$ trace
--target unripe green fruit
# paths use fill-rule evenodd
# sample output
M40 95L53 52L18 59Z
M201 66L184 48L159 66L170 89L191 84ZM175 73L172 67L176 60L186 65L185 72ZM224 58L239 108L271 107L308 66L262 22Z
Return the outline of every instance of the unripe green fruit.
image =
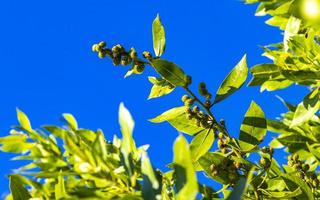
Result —
M194 113L198 113L200 110L198 106L194 106L192 110Z
M223 139L224 138L224 134L221 132L219 132L218 137L219 139Z
M182 102L185 102L189 99L191 98L187 95L183 95L181 99Z
M298 159L299 161L299 156L300 155L296 154L293 156L293 160L297 161Z
M289 160L288 162L288 166L291 167L293 167L294 164L292 160Z
M121 59L121 65L125 66L131 63L132 60L130 56L128 55L123 55Z
M303 171L307 172L310 168L311 167L307 164L303 164L302 168L303 170Z
M99 52L99 45L98 44L94 44L92 47L92 51L95 52Z
M311 180L313 181L311 182L313 187L315 188L319 187L319 180L317 179L313 179L315 180Z
M150 52L146 51L145 51L142 53L144 58L149 60L152 59L152 56Z
M146 67L142 64L143 65L140 64L136 66L136 71L139 73L143 73L143 72L145 68Z
M105 58L106 54L104 51L99 51L98 53L98 57L101 59Z
M222 148L221 151L222 154L226 154L228 152L227 148Z
M259 162L261 166L262 165L264 167L268 166L267 165L267 161L268 162L266 158L262 157Z
M185 101L185 105L188 106L192 106L194 102L194 99L189 99Z
M106 42L102 41L97 45L101 48L107 47L106 46Z
M133 48L131 48L129 54L130 56L134 61L137 57L137 53L135 49Z

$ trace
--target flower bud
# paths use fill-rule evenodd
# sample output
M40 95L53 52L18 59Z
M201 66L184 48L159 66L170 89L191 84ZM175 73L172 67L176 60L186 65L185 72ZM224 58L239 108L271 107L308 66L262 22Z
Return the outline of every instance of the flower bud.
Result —
M94 44L92 47L92 51L95 52L99 52L99 45L98 44Z
M101 59L105 58L106 54L105 51L99 51L98 53L98 57Z
M200 110L198 106L194 106L192 110L194 113L198 113Z
M181 99L182 102L185 102L189 99L191 98L187 95L183 95Z
M97 45L101 48L107 47L106 46L106 42L102 41Z
M219 139L223 139L224 138L224 134L221 132L219 132L218 137Z
M126 54L127 55L123 55L121 59L121 65L125 66L131 63L132 60L130 56Z
M299 161L299 156L300 155L296 154L293 156L293 160L297 161L298 159Z
M152 56L150 52L146 51L145 51L142 53L144 58L148 60L152 59Z
M205 102L205 106L208 108L210 108L211 104L210 100L206 100Z
M190 98L191 99L186 100L185 103L186 106L192 106L195 100Z
M137 57L137 53L135 49L133 48L131 48L129 54L132 60L135 60Z

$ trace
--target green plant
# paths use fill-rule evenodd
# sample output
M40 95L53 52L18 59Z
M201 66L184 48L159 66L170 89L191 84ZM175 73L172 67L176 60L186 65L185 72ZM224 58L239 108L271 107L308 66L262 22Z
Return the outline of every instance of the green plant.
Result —
M32 128L28 119L24 113L18 110L18 118L20 125L14 128L9 135L0 139L3 151L22 154L15 159L31 160L31 164L21 167L19 174L10 175L10 184L11 194L8 199L27 199L31 197L43 199L191 199L234 199L320 199L319 189L318 168L320 157L320 120L317 113L319 109L320 50L318 37L320 29L318 25L319 14L310 16L302 10L305 1L295 0L246 0L246 3L260 3L255 15L272 15L267 23L284 30L284 41L263 47L265 56L271 59L272 63L259 64L249 69L253 76L248 86L260 86L261 90L271 91L285 88L293 84L307 85L311 91L299 105L293 105L281 99L288 108L288 112L283 114L280 120L266 119L263 110L254 102L249 106L240 129L239 139L230 135L224 121L216 119L211 108L231 95L242 87L247 78L249 70L244 56L223 81L213 99L205 83L199 83L199 89L197 93L191 90L192 78L173 62L162 59L166 44L165 31L158 14L152 25L154 54L145 50L140 58L134 47L128 50L119 44L109 48L105 42L94 44L92 49L101 58L109 57L115 65L131 66L125 76L144 73L145 67L152 67L160 76L148 78L153 85L148 99L161 97L172 92L179 86L187 93L181 97L182 105L173 108L150 120L154 123L169 122L177 131L193 136L190 145L181 133L173 145L174 158L170 166L171 170L164 172L153 168L147 155L145 146L137 148L132 137L134 122L128 110L121 103L119 111L119 122L121 127L122 139L114 137L113 141L106 141L101 130L94 131L79 128L73 116L69 114L62 115L68 127L45 126L38 130ZM220 183L222 187L217 189L198 183L196 174L203 171L210 180ZM287 165L280 166L274 158L275 149L284 148L289 154ZM268 146L260 146L268 131L279 133L278 137L274 138ZM252 161L252 155L259 155L259 161ZM211 149L217 140L217 148ZM58 145L61 140L64 145Z

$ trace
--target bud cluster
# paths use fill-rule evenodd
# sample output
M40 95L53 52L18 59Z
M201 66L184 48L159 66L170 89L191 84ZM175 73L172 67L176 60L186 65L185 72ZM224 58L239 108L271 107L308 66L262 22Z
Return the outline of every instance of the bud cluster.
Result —
M238 169L242 168L241 167L241 164L233 161L226 158L222 163L217 166L218 165L212 164L210 166L211 177L212 175L213 177L219 174L220 171L223 171L228 173L228 179L232 182L230 183L235 183L239 177Z
M297 154L292 155L288 156L288 166L294 168L295 171L299 172L299 174L300 178L301 178L312 187L315 188L319 187L320 182L315 173L310 171L310 167L309 164L304 163L303 161L299 160L299 155Z
M122 45L118 44L112 47L111 49L107 48L106 43L102 41L102 42L93 45L92 47L92 51L98 53L98 57L102 59L108 56L112 59L113 64L116 66L120 65L125 66L131 64L132 64L132 68L139 73L143 72L145 67L144 63L137 58L137 53L134 48L132 48L128 51L126 51L124 47ZM152 55L149 52L150 56Z
M209 93L206 87L206 84L203 82L202 81L199 85L199 93L200 95L205 97L205 99L206 99L204 103L207 108L210 108L212 104L211 101L211 97L212 97L211 93Z
M230 137L225 136L222 132L219 132L218 137L218 143L217 141L218 148L222 151L220 152L224 154L228 153L228 145L230 141Z
M187 119L192 120L190 119L195 119L198 127L209 128L210 124L210 120L209 116L202 111L201 112L200 108L196 105L191 108L192 105L194 104L195 100L191 98L187 95L183 95L181 100L183 101L186 107L186 115Z

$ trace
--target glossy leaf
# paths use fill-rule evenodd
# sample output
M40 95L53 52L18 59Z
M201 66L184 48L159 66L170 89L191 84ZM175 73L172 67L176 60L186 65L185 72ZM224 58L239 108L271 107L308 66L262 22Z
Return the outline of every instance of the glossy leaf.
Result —
M31 198L31 196L28 191L23 185L19 178L18 178L13 175L12 174L9 178L10 182L10 189L12 196L13 200L27 200Z
M173 108L163 113L155 118L148 120L154 123L160 123L166 121L172 125L177 131L192 135L199 133L205 129L203 128L198 126L196 122L196 119L187 119L186 112L185 114L186 106L183 106L179 107Z
M186 139L181 135L179 135L174 144L173 151L174 149L174 167L176 179L177 195L176 193L175 199L180 200L194 200L198 191L198 184L196 174L192 163L191 154L190 152L188 143Z
M163 54L166 46L166 42L165 31L160 19L160 17L158 14L157 16L154 20L152 26L153 45L154 51L156 56L159 57Z
M214 133L212 129L205 129L196 135L191 142L190 145L191 156L193 161L194 162L198 161L198 159L209 151L213 144L215 139L215 137Z
M282 177L290 191L294 192L297 188L300 188L302 190L302 194L296 197L297 199L301 199L312 200L314 199L313 193L307 184L303 180L296 176L291 176L287 174L283 174Z
M26 114L17 108L17 117L20 124L22 128L29 132L32 132L32 129L31 124Z
M246 59L246 55L244 55L240 61L232 70L224 80L216 93L216 97L215 98L214 103L217 103L223 100L234 93L235 92L243 85L247 78L248 72L247 62Z
M152 166L148 156L146 153L147 152L142 152L141 163L141 170L143 175L143 179L144 181L142 190L143 196L146 199L158 199L161 195L161 190L159 181L158 181L155 173Z
M261 143L265 136L267 131L267 121L266 121L264 113L260 107L253 101L252 101L250 106L246 113L240 129L240 133L239 140L240 146L243 151L250 151L256 147L257 145Z
M76 120L73 115L68 113L64 113L63 116L63 118L67 123L72 130L76 130L78 129L78 125Z
M187 77L186 75L180 67L173 63L165 60L157 59L153 59L151 62L152 65L159 74L165 79L173 85L176 86L180 86L184 87L187 83Z
M174 86L164 79L161 78L151 77L152 76L148 77L149 81L153 84L153 86L150 92L148 99L157 98L168 94L172 92L175 88Z
M311 119L318 110L320 105L319 98L319 89L317 88L310 93L309 93L297 107L295 111L293 119L290 125L290 128L292 128L301 124Z

